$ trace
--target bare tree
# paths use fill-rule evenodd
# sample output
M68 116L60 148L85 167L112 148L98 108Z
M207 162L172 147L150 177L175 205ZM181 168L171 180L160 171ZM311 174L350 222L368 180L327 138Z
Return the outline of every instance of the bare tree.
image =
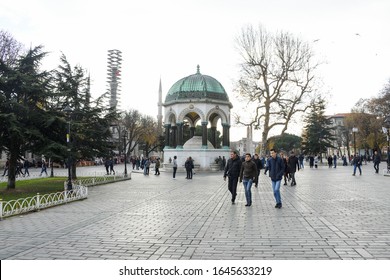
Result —
M262 142L266 143L270 131L277 126L282 126L282 134L286 131L294 116L300 112L305 112L309 105L316 87L315 71L320 64L314 61L314 56L308 44L288 33L280 32L275 35L269 33L260 25L257 30L250 26L242 29L241 33L236 39L237 48L242 58L240 66L240 76L236 90L241 98L247 101L249 106L253 105L255 114L249 120L245 120L242 116L236 115L235 119L238 124L252 125L257 129L262 129Z
M131 153L140 142L142 136L144 132L144 127L142 126L144 117L138 110L132 109L127 112L124 112L122 118L123 127L126 129L128 138L127 139L127 148L125 152L128 154L132 154Z
M5 64L9 66L15 64L19 54L22 49L22 44L14 39L11 34L5 31L1 30L0 31L0 61Z
M370 112L375 114L384 119L386 117L390 115L390 79L387 84L386 84L378 95L378 96L369 100L368 101L367 106Z

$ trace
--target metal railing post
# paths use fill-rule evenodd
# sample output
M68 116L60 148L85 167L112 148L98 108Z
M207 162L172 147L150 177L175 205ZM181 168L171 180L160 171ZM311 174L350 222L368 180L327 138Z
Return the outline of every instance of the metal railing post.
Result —
M0 222L3 218L3 202L1 198L0 201Z
M41 194L37 193L36 206L38 212L40 209L40 195Z

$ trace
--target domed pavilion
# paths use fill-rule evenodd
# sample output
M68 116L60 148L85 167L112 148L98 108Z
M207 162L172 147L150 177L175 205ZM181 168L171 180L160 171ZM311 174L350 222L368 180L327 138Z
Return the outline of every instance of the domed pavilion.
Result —
M164 111L165 145L164 152L164 164L167 164L169 159L177 155L179 169L183 167L185 160L190 156L194 159L194 163L197 168L201 170L212 170L216 158L225 156L226 160L229 158L230 148L230 139L229 135L230 125L230 111L232 105L226 92L221 83L211 76L201 74L198 64L196 73L178 80L169 90L163 103ZM197 125L201 125L201 132L196 133L195 129Z

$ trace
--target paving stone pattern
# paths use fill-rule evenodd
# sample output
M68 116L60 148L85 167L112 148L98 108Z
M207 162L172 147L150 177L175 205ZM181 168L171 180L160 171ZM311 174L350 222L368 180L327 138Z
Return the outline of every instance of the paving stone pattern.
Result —
M281 192L283 205L282 209L276 209L269 177L261 173L259 188L252 187L253 207L246 207L243 185L239 185L236 205L232 205L226 183L222 178L222 173L195 174L192 180L185 180L183 173L178 173L176 180L171 179L171 171L162 172L160 176L133 173L131 180L89 188L88 199L20 216L11 217L0 221L0 259L30 260L35 259L70 259L75 260L94 259L162 260L217 259L271 259L276 260L289 259L390 259L390 178L375 174L372 164L363 165L363 175L353 177L351 166L332 169L322 166L318 169L306 168L296 174L297 186L282 186Z

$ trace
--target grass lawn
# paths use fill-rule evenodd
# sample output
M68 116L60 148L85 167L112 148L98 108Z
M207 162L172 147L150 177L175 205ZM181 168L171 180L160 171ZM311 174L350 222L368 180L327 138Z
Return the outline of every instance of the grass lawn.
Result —
M6 190L7 182L0 183L0 197L3 201L7 201L33 196L38 193L42 194L59 192L64 190L64 183L67 179L67 177L48 177L46 178L42 178L27 180L16 181L16 188L13 190Z
M16 188L13 190L6 190L7 182L0 182L0 198L3 201L7 201L34 196L38 193L43 194L50 193L54 193L64 191L64 182L67 181L67 177L47 177L43 178L39 178L27 180L16 181ZM106 183L114 181L114 177L78 177L78 180L95 178L96 182L100 182L104 180Z

